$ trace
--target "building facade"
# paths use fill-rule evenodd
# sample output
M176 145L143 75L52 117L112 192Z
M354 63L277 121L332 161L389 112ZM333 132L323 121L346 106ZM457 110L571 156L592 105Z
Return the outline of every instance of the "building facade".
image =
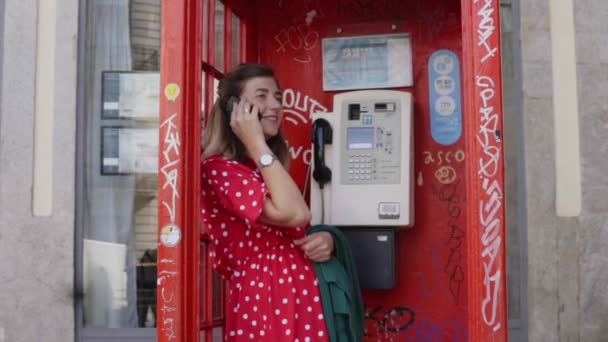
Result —
M154 137L158 124L153 114L121 117L117 108L129 108L129 100L117 97L117 89L154 100L160 90L154 86L160 63L160 0L65 0L59 1L7 0L0 2L0 306L0 342L63 341L153 341L155 337L155 294L153 290L156 240L157 180L151 148L141 141ZM605 157L608 147L608 103L602 93L608 86L607 2L598 0L552 2L531 0L514 0L501 2L506 176L509 337L513 341L603 341L607 332L603 324L608 311L608 265L608 182L604 175L608 167ZM121 157L131 153L139 154L138 162ZM145 75L146 82L139 83L129 75ZM126 141L138 148L123 150ZM220 4L214 15L224 15Z

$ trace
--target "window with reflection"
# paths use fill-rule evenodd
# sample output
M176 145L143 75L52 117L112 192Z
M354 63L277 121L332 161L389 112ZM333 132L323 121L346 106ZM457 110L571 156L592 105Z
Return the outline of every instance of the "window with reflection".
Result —
M157 216L158 205L157 184L158 119L159 115L161 0L88 0L86 8L85 102L86 139L84 167L85 180L84 193L83 282L85 295L83 302L83 327L88 328L154 328L156 324Z
M82 326L86 328L139 329L156 327L156 300L158 188L158 146L160 75L161 0L87 0L86 5L86 28L84 66L85 73L84 96L86 135L84 142L84 160L80 167L84 172L83 203L82 279L84 290ZM203 68L203 84L202 111L208 110L215 99L218 80L225 71L241 61L241 19L217 0L213 7L208 0L203 0ZM212 282L214 290L213 311L214 319L221 314L221 283L216 276ZM224 51L224 47L230 50L230 59ZM208 26L212 18L214 26ZM214 62L209 64L211 55Z
M231 33L232 31L231 42L231 65L234 67L240 63L240 48L241 40L240 29L241 23L239 17L232 12L232 18L231 22L232 26Z

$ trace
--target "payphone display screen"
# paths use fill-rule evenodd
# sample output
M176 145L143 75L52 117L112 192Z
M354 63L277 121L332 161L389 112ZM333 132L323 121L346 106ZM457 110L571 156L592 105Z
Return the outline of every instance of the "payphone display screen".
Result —
M364 149L372 149L374 145L374 127L351 127L347 129L347 144L349 150Z

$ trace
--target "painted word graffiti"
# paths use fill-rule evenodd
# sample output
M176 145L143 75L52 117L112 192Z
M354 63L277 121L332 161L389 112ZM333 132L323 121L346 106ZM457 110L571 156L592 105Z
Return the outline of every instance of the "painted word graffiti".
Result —
M479 1L483 1L484 3L483 7L478 11L477 15L482 18L479 22L477 33L478 33L478 45L484 47L486 51L485 55L481 61L485 62L488 58L496 56L497 50L498 52L498 47L492 45L489 39L494 33L495 29L495 25L493 16L495 9L493 8L493 4L496 0L475 0L474 3L478 3Z
M477 78L477 85L480 89L479 95L482 101L482 106L480 110L482 125L476 138L483 148L484 155L488 157L487 160L480 160L480 174L485 177L493 177L496 173L499 167L500 149L500 145L492 146L489 138L492 138L499 143L501 134L497 134L499 121L499 116L490 102L495 97L495 84L492 78L487 76L482 76Z
M174 328L175 328L175 320L171 315L176 312L176 308L168 305L173 302L174 294L167 294L166 288L161 288L161 296L162 306L160 309L164 315L163 325L162 330L168 340L177 339Z
M295 160L301 158L303 162L307 165L311 165L312 155L312 149L310 148L305 149L304 146L299 146L295 147L289 144L289 141L287 141L289 154L292 160Z
M296 90L288 88L283 91L283 111L285 115L285 120L296 126L300 124L308 125L313 114L327 112L327 108L318 101ZM293 146L288 143L290 156L294 160L301 158L306 165L310 165L312 157L312 149L308 146Z
M407 307L394 307L387 310L382 315L383 308L382 306L378 306L373 309L366 308L365 318L366 322L372 325L366 323L365 336L369 337L384 338L392 338L408 329L415 322L415 312L411 309Z
M407 340L410 341L418 341L422 342L433 341L450 341L452 342L469 341L466 317L462 317L451 321L439 322L433 318L420 318L417 322L416 326L412 328L413 332L414 338Z
M438 197L441 202L447 203L447 208L449 219L447 226L450 236L446 243L449 250L449 255L443 270L448 277L449 281L449 289L455 304L459 304L462 289L465 278L464 268L463 264L465 260L463 253L465 238L465 232L460 226L458 221L463 211L461 205L463 199L458 192L458 188L462 180L458 179L450 184L444 184L438 187L433 187L433 191Z
M484 269L484 285L485 291L482 303L482 316L485 323L496 331L501 328L500 318L496 315L500 304L499 297L502 277L499 257L501 253L502 238L501 234L502 224L501 224L503 192L497 176L501 151L500 139L496 134L499 123L499 115L491 102L496 94L495 83L490 76L479 76L476 82L482 104L480 109L481 121L481 126L477 136L477 140L483 151L480 158L478 174L482 180L482 187L485 192L482 196L479 209L480 221L483 231L481 239L484 248L481 255Z
M179 170L177 167L180 160L180 138L179 131L174 122L178 114L173 114L162 123L160 127L162 135L164 129L164 142L165 148L162 153L165 163L160 172L165 178L165 182L163 185L163 191L167 189L171 192L170 203L163 199L162 204L167 211L170 217L171 224L175 224L176 205L176 201L179 196L178 184L179 176ZM162 326L162 331L168 340L178 339L175 333L175 320L174 316L176 309L172 304L174 296L174 292L166 287L164 280L177 275L176 271L166 269L158 273L158 284L161 288L160 304L159 306L164 315ZM174 266L176 264L170 260L161 260L161 263Z
M163 205L167 210L170 216L171 223L175 223L175 212L176 200L179 196L179 192L177 188L177 184L179 176L179 171L176 167L180 160L180 154L179 150L180 142L179 132L173 121L177 116L177 113L170 116L160 127L161 129L166 128L166 132L164 138L164 142L167 146L163 151L163 156L166 164L161 168L161 172L165 177L166 181L163 186L163 190L169 187L171 191L171 204L163 200Z
M435 154L431 151L423 151L424 157L424 161L425 165L433 164L437 163L437 165L441 165L445 162L447 164L451 164L453 161L458 162L463 162L465 159L465 154L464 150L460 149L455 152L450 151L446 152L442 151L437 151Z
M319 42L319 34L309 27L317 13L315 10L308 12L306 19L306 23L297 24L281 30L274 36L275 40L278 44L277 52L295 52L303 55L294 58L294 61L302 63L310 63L312 58L309 52L317 46Z
M461 163L465 160L465 153L461 148L455 152L450 151L446 152L442 151L437 151L435 154L431 151L424 151L424 161L425 165L431 164L440 166L435 172L435 178L442 184L451 184L456 180L457 174L456 170L452 166L446 165L441 165L445 162L447 164L451 164L456 162Z
M322 113L327 112L327 108L318 101L291 88L288 88L283 91L283 112L290 115L285 116L285 120L289 121L295 125L299 125L298 120L303 124L307 124L312 115L316 113ZM307 114L307 117L301 114L302 113ZM294 118L289 116L296 116Z

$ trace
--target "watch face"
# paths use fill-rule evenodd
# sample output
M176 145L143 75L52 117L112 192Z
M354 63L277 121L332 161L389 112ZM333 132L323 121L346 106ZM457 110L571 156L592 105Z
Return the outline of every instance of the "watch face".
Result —
M273 160L274 159L272 155L267 154L260 156L260 164L263 166L267 166L271 164Z

